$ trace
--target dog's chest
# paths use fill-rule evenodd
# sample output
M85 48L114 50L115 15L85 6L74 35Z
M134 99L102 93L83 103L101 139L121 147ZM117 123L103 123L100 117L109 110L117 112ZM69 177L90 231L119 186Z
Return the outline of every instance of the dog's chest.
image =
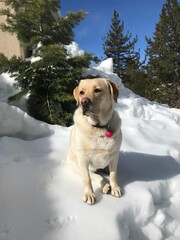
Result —
M92 170L100 169L101 168L105 168L113 159L115 152L115 142L113 138L110 139L106 138L99 138L95 141L97 142L93 142L92 147L92 151L90 151L88 155L89 159L90 167Z
M112 138L102 137L97 137L97 138L95 137L94 139L94 137L90 139L91 149L96 150L101 150L99 151L103 150L101 151L105 150L110 151L114 148L115 144L115 141L113 137Z
M89 164L90 170L95 171L98 169L102 169L109 165L109 164L113 159L113 154L109 154L100 152L96 152L95 154L95 151L93 155L92 153L89 159Z

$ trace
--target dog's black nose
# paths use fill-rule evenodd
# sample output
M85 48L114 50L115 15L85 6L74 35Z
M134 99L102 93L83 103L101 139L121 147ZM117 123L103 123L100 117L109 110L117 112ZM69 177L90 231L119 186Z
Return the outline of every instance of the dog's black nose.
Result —
M89 98L86 97L81 100L81 105L84 107L89 105L91 101Z

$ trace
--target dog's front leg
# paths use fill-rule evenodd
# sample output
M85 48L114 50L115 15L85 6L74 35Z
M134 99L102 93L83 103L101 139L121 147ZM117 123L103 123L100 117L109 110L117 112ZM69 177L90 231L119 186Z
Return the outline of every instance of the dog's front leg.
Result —
M95 195L93 191L90 175L89 173L88 160L84 157L85 158L79 157L79 163L81 175L83 183L84 191L83 197L83 201L91 205L92 204L94 204L95 200ZM85 156L85 154L83 154L84 156Z
M118 185L117 178L117 169L118 155L117 158L114 160L109 164L110 176L111 193L111 195L112 195L116 197L120 197L122 195L120 186Z

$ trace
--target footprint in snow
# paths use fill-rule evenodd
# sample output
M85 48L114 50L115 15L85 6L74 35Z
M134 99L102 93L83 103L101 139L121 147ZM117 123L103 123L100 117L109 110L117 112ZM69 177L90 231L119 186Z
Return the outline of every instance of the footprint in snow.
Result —
M65 216L59 217L61 216L49 217L46 221L46 225L47 223L50 227L57 228L63 228L69 225L70 223L75 222L76 222L77 217L73 215L69 216Z

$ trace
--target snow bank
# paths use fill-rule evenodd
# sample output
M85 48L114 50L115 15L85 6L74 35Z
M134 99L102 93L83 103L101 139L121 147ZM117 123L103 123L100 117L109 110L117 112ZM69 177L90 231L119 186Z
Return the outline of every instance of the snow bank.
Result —
M43 137L51 134L53 131L46 123L37 121L29 116L29 115L18 108L13 106L9 106L8 104L0 102L0 137L4 136L8 136L15 137L27 140L37 138Z
M0 101L5 102L9 101L8 100L8 96L9 97L17 93L17 92L13 87L14 80L11 78L10 78L9 74L5 73L4 73L0 75Z
M8 98L18 93L20 91L13 87L14 83L15 83L13 78L10 77L8 73L4 73L0 75L0 101L3 102L8 103L8 102ZM27 96L23 96L19 101L14 102L10 102L9 104L13 106L15 106L27 112L27 105L26 107L28 95L25 95Z
M95 66L91 66L87 73L105 77L120 85L120 94L116 108L122 119L123 143L120 154L120 159L118 167L118 178L124 193L120 199L107 195L102 195L99 186L93 183L97 200L95 205L91 206L84 204L81 199L82 191L82 185L80 177L70 172L66 167L66 158L70 128L64 128L60 126L52 126L33 119L17 107L8 105L5 99L13 90L10 78L6 75L1 75L0 82L0 180L0 240L30 240L34 239L43 240L70 240L74 239L123 240L174 240L180 239L180 141L178 134L180 130L180 110L167 107L144 99L125 88L117 75L113 73L112 58L107 60Z

